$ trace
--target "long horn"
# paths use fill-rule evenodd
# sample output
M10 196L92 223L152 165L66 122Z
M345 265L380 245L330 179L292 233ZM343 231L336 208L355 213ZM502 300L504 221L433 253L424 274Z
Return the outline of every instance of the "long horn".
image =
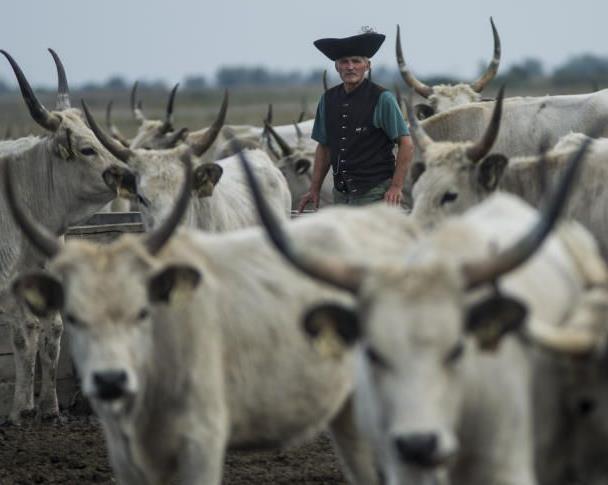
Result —
M265 123L265 126L282 151L283 157L291 156L293 153L293 149L289 145L274 129L271 125Z
M0 51L7 59L11 65L17 79L22 95L32 117L39 125L48 130L53 132L56 131L60 124L60 118L56 115L50 112L39 102L20 67L8 52L1 50Z
M197 141L192 142L190 146L193 153L198 157L199 157L209 149L216 139L225 121L227 110L229 97L228 90L225 90L223 101L218 114L214 122Z
M360 287L363 274L362 269L349 266L334 259L324 257L320 254L302 251L291 243L290 239L273 213L264 197L258 181L243 151L239 150L235 138L231 143L238 153L241 164L249 182L260 218L266 230L268 236L278 251L295 267L310 277L332 285L336 287L356 294Z
M325 70L323 71L322 80L324 91L325 92L329 91L328 90L327 74L327 70Z
M527 234L514 244L490 259L479 262L465 263L462 268L467 289L473 289L485 283L495 281L501 276L513 270L525 262L540 246L555 224L562 210L565 205L575 179L592 139L588 137L568 164L557 185L554 195L546 205L539 220Z
M295 129L298 141L301 141L303 138L303 134L297 122L294 122L293 124Z
M48 48L48 50L52 56L56 66L58 78L58 89L56 105L56 109L60 111L71 108L69 89L67 78L63 64L59 57L53 49Z
M176 93L179 87L179 82L173 88L171 92L169 97L168 102L166 109L166 114L164 122L161 128L161 133L166 133L173 130L173 112L174 104Z
M403 55L400 36L400 26L397 24L396 56L401 75L406 84L415 90L420 95L426 98L428 98L433 92L432 88L418 80L411 72L406 65Z
M306 97L305 96L302 100L302 106L301 111L298 118L298 123L301 123L304 119L308 110L307 101Z
M395 83L394 88L395 94L399 108L403 113L403 100L402 96L401 91L397 83Z
M89 126L95 135L105 148L114 156L125 163L129 163L129 160L133 153L130 149L125 147L117 141L109 136L100 128L90 112L89 108L84 100L81 100L86 119Z
M149 234L143 242L150 254L154 255L158 253L170 238L179 224L188 208L191 195L193 172L190 152L186 151L180 158L184 166L185 174L183 183L175 204L170 214L160 226Z
M143 114L141 102L137 102L137 97L138 81L135 81L132 89L130 99L131 109L134 117L137 122L143 123L146 119L145 115Z
M466 154L472 162L476 162L482 159L491 149L495 141L499 131L502 113L502 109L505 86L503 84L498 93L493 112L490 123L484 135L480 141L467 149Z
M112 121L112 112L113 102L114 101L110 100L107 105L106 110L106 126L110 133L112 137L125 147L129 148L129 142L120 131Z
M423 152L433 143L432 138L426 133L424 129L419 123L414 112L413 105L413 96L410 90L407 102L405 104L410 132L417 147Z
M4 190L6 197L7 204L15 222L25 235L28 240L43 254L49 258L53 258L60 250L60 245L58 239L50 233L50 231L42 226L31 218L23 209L20 205L14 190L15 186L12 173L10 159L6 159L2 165L2 176L4 183Z
M480 93L485 87L496 75L499 67L501 55L501 45L500 38L492 18L490 16L490 20L493 33L494 45L494 52L493 57L485 72L483 74L478 80L471 84L471 88L476 92Z
M266 125L272 125L273 115L273 107L272 103L269 103L266 118L263 120L264 126L262 133L263 138L264 137L268 137L269 135L268 130Z

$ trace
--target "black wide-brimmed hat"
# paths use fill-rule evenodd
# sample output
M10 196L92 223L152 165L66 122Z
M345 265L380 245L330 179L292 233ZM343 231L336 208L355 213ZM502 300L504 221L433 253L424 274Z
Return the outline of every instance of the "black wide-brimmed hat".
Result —
M325 56L334 61L344 57L359 56L370 58L378 51L385 39L385 35L371 32L361 34L344 38L325 38L314 41L314 44Z

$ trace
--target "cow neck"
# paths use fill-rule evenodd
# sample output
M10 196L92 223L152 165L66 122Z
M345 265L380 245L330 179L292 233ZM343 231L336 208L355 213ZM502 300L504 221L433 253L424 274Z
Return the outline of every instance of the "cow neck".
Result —
M91 216L113 198L113 194L109 189L103 194L88 195L83 193L86 188L86 182L81 177L82 171L73 169L80 163L86 163L79 160L66 161L54 154L51 147L53 139L47 138L41 138L38 143L14 157L12 165L13 180L17 181L18 193L23 194L21 199L33 218L41 223L55 234L60 235L64 233L70 225L76 224Z

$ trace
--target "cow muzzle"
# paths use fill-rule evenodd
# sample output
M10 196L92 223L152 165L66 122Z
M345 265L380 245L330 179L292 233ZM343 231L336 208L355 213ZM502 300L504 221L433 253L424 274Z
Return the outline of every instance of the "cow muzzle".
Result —
M127 198L138 197L136 177L135 174L128 169L117 165L114 165L104 171L102 176L107 186L112 190L116 191L117 195Z
M393 445L400 460L406 464L423 468L432 468L440 466L446 463L453 453L441 446L440 434L432 432L419 432L400 435L393 438Z
M103 371L98 371L93 373L92 377L95 397L103 401L114 401L125 397L130 394L128 374L125 370L105 370Z

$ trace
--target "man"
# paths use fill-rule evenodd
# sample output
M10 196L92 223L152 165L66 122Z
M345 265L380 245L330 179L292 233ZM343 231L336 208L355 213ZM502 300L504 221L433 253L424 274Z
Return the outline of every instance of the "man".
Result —
M324 54L333 61L343 83L327 91L319 101L312 137L318 144L316 151L310 191L301 198L298 208L300 212L310 203L318 209L320 187L331 165L334 178L334 203L361 205L383 200L392 205L401 205L403 186L408 167L413 155L413 149L407 125L392 93L365 78L371 67L369 59L376 53L385 39L384 35L373 32L366 32L360 35L339 39L330 38L315 40L314 45ZM393 152L394 144L398 145L396 160Z

